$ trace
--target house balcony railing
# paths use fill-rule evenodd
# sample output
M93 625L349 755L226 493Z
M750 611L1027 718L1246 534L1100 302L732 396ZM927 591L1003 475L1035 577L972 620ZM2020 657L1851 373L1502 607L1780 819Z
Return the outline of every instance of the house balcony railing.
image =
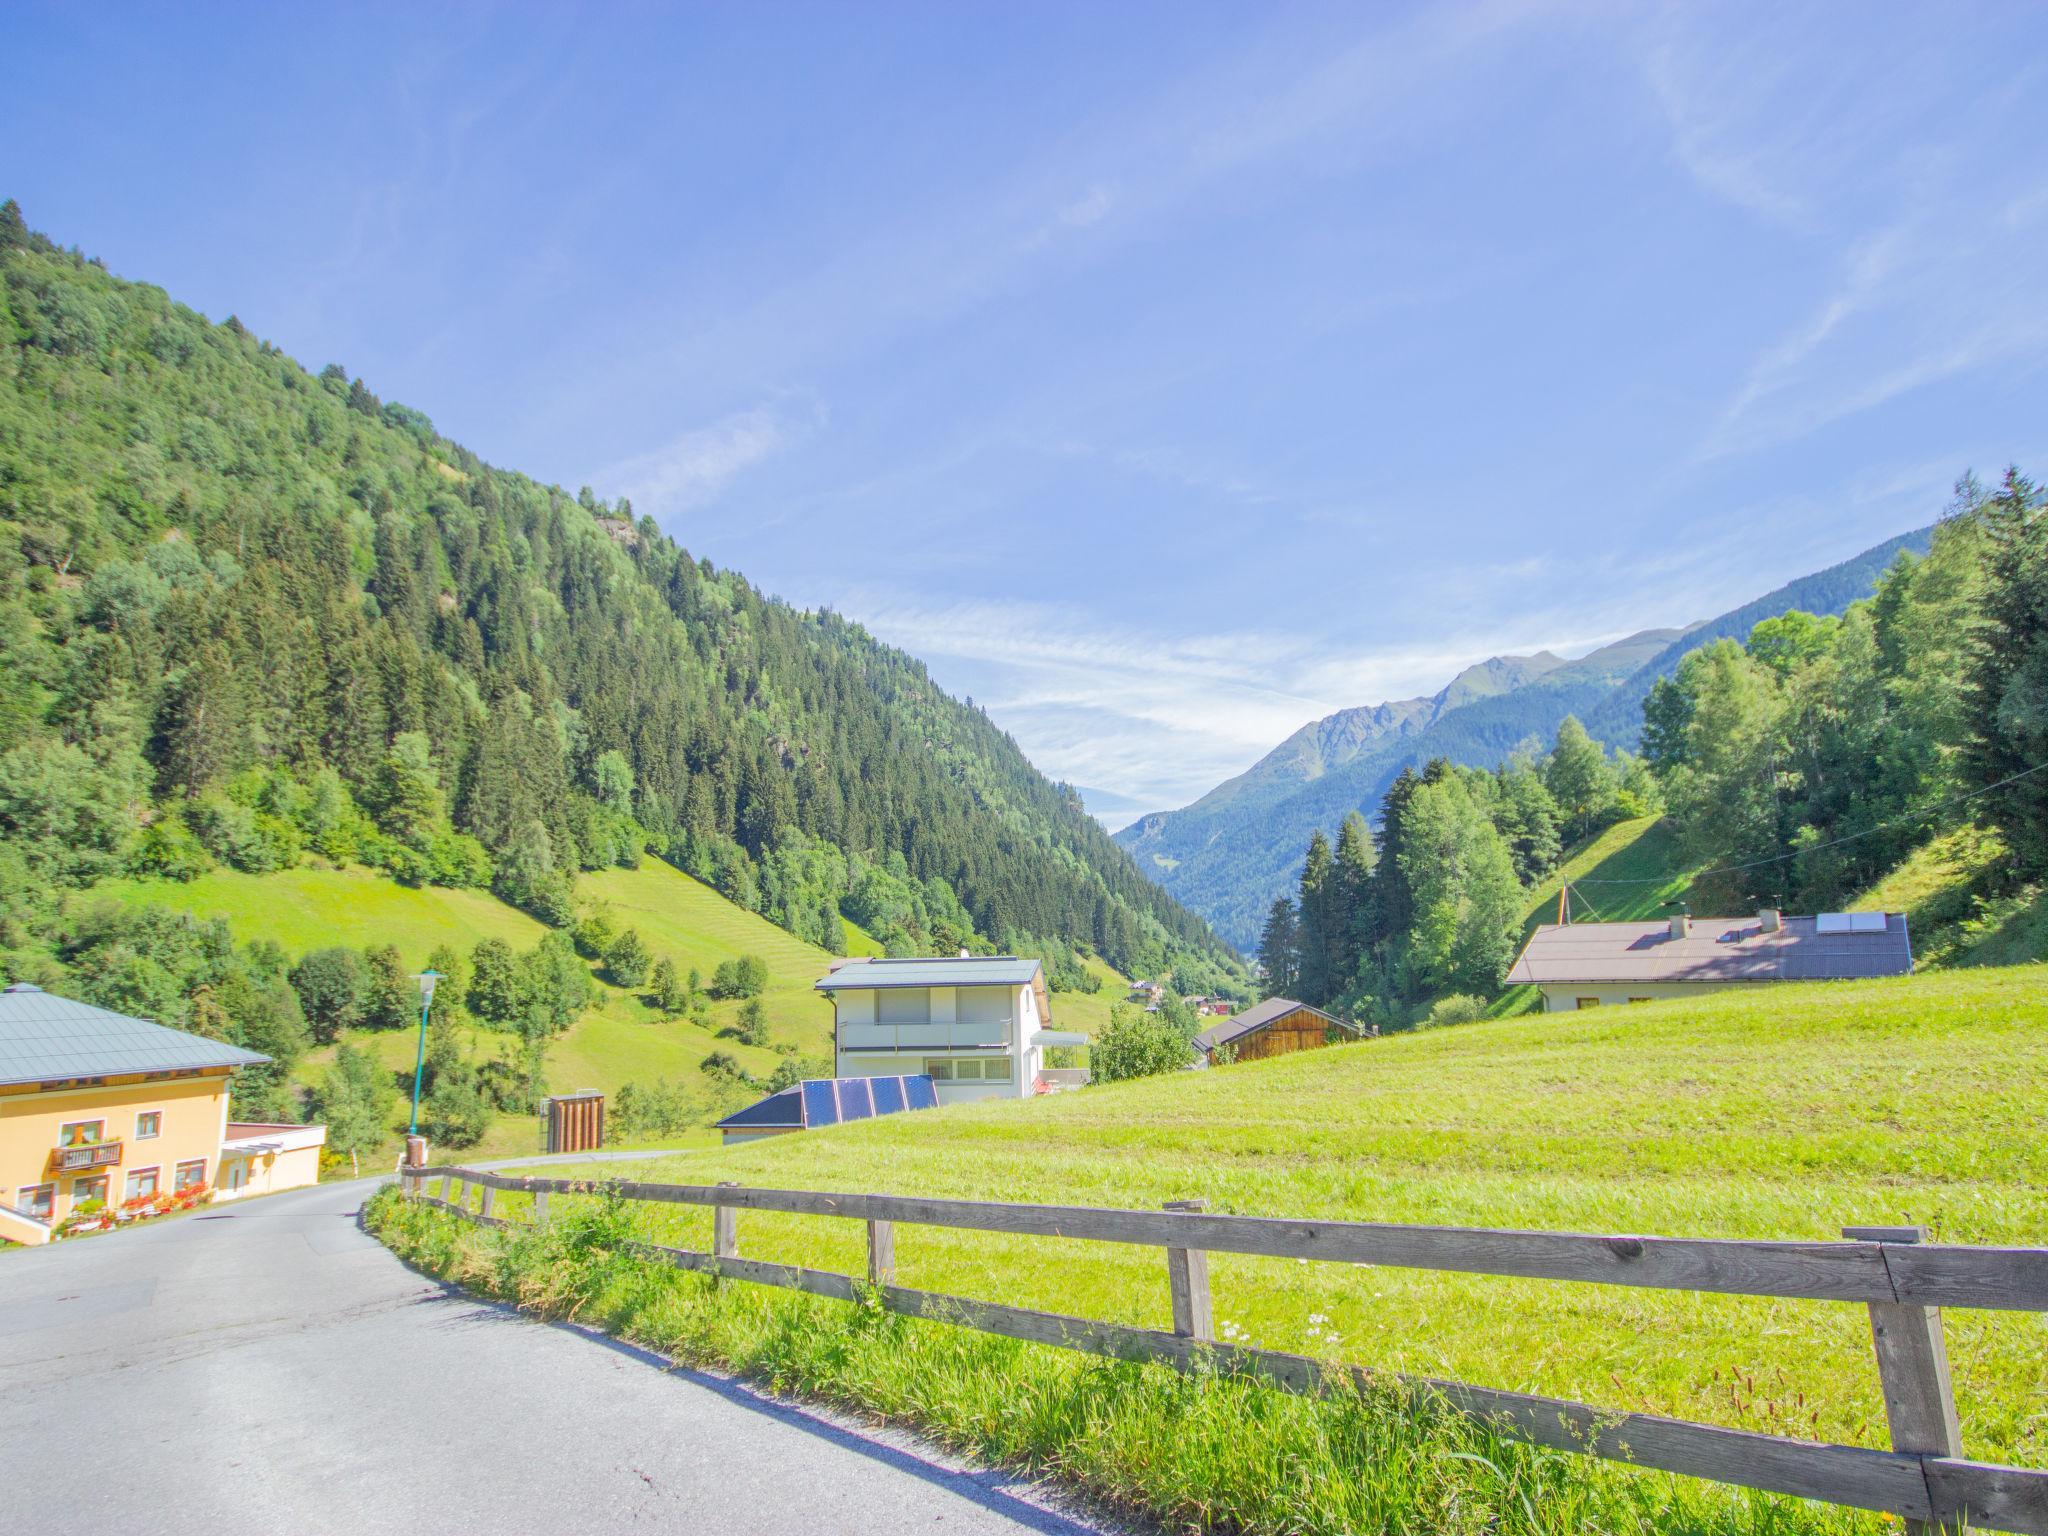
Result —
M118 1165L122 1158L123 1143L119 1139L71 1146L61 1146L54 1149L52 1155L52 1166L55 1171L66 1173Z

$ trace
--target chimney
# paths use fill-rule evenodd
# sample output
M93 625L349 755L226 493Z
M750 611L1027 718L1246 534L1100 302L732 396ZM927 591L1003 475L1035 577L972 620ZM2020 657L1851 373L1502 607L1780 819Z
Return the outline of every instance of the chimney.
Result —
M1681 912L1672 916L1669 921L1669 934L1672 939L1686 939L1690 937L1691 927L1691 918L1689 914Z
M1782 930L1782 917L1780 909L1766 907L1759 910L1760 931L1765 934L1773 934Z

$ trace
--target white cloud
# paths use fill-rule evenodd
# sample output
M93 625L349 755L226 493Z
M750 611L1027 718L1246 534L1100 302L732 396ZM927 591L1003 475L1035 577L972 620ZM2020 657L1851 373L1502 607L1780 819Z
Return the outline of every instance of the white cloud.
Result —
M743 472L790 447L816 425L823 414L815 405L802 415L769 405L733 413L710 425L687 430L662 447L615 464L593 476L592 482L604 496L624 495L633 501L636 511L663 517L711 503Z
M1562 618L1555 629L1451 636L1420 645L1350 648L1294 630L1237 629L1179 634L1097 617L1062 604L979 600L939 605L875 597L849 606L875 634L924 658L942 683L974 696L1051 777L1102 789L1148 810L1179 807L1255 762L1300 727L1340 709L1435 692L1460 670L1495 654L1580 653L1626 632L1621 628L1587 636L1577 614Z

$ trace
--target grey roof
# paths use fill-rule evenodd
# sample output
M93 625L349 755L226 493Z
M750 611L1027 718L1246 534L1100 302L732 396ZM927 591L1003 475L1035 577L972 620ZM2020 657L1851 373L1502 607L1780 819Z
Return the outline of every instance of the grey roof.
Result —
M0 990L0 1083L9 1084L125 1074L243 1066L264 1063L271 1059L258 1053L51 994L24 982Z
M1891 913L1880 930L1825 933L1814 916L1785 916L1779 932L1765 933L1757 916L1692 918L1689 937L1675 939L1664 921L1544 925L1532 936L1506 977L1509 984L1592 983L1748 982L1873 978L1909 974L1913 964L1905 914Z
M1030 984L1038 977L1042 966L1037 959L999 956L960 958L921 958L852 960L838 966L815 984L815 989L826 992L847 989L918 987L1009 986Z
M1194 1038L1194 1045L1204 1053L1249 1034L1288 1014L1298 1011L1307 1011L1324 1019L1327 1025L1358 1032L1360 1027L1293 999L1277 997L1267 999L1200 1032Z

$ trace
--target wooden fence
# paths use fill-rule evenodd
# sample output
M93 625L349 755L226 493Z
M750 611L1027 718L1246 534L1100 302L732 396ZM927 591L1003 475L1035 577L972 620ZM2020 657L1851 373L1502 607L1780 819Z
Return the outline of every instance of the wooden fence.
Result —
M1047 1345L1187 1367L1200 1360L1259 1373L1291 1390L1320 1393L1376 1374L1290 1353L1217 1341L1213 1336L1207 1255L1215 1252L1866 1305L1892 1445L1889 1451L1801 1440L1427 1378L1399 1377L1527 1442L1680 1474L1899 1515L1917 1530L1977 1527L2048 1536L2048 1472L1965 1459L1945 1354L1941 1307L2048 1312L2048 1248L2001 1248L1927 1243L1918 1227L1848 1228L1841 1242L1662 1238L1208 1215L1200 1201L1174 1202L1159 1212L753 1188L516 1177L451 1166L400 1170L405 1195L489 1226L507 1225L493 1210L497 1190L531 1194L535 1221L546 1222L548 1197L615 1190L627 1200L712 1207L715 1217L710 1254L639 1242L640 1256L681 1268L852 1301L861 1290L855 1277L739 1256L736 1216L745 1209L866 1221L869 1285L887 1309ZM1174 1323L1171 1333L904 1288L895 1284L895 1228L900 1224L1146 1245L1164 1249Z

